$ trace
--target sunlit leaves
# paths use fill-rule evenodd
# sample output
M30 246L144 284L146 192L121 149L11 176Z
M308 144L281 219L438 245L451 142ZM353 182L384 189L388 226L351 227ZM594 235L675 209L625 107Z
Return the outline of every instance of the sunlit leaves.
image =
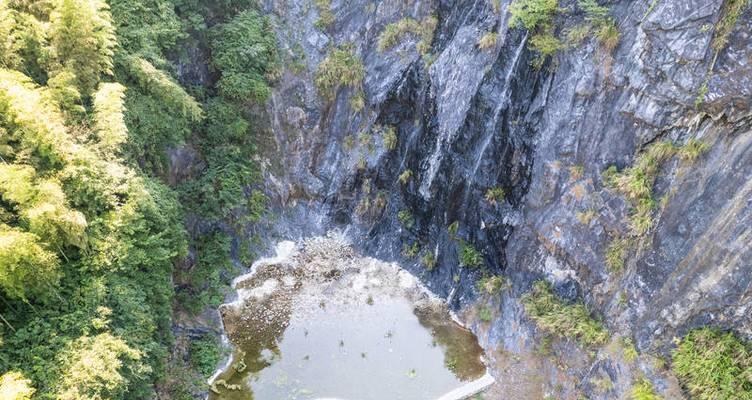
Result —
M164 102L190 119L194 121L200 121L202 118L202 113L200 105L176 82L163 71L156 68L149 62L143 58L133 57L126 57L124 60L124 65L131 77L137 81L142 90L152 96Z
M50 38L55 57L61 68L75 74L78 82L78 86L82 93L87 94L92 92L103 74L112 74L113 65L112 60L116 40L108 5L102 0L57 0L50 18L51 27Z
M58 272L59 263L56 255L45 249L36 235L11 228L6 225L0 225L0 287L8 297L26 299L29 294L39 294L56 283L59 277Z
M126 390L128 382L121 372L122 367L129 365L131 361L138 361L141 356L139 352L129 347L125 341L108 333L103 333L96 336L79 338L62 358L66 365L64 370L61 384L56 398L60 400L94 400L119 398Z
M0 69L0 126L5 126L12 140L18 143L19 147L15 156L17 160L27 160L42 167L50 167L59 166L66 161L71 153L76 151L76 147L67 136L62 116L49 102L42 89L33 84L29 78L19 72Z
M32 386L31 381L18 372L11 371L0 376L0 398L6 400L31 400L35 390Z
M95 128L97 133L99 146L105 154L110 155L116 152L123 143L127 140L128 130L124 120L124 107L125 87L117 83L102 83L93 97L94 115Z

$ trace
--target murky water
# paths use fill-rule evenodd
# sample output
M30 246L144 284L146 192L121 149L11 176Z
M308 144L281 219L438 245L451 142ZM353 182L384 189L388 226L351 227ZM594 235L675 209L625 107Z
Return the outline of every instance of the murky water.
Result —
M213 381L210 399L302 400L315 399L373 400L434 400L485 376L486 369L481 360L482 351L473 335L453 321L442 303L428 294L412 276L395 265L357 256L347 245L332 239L317 239L297 248L285 245L286 256L257 263L252 274L236 282L240 299L221 308L225 329L236 351L228 366Z

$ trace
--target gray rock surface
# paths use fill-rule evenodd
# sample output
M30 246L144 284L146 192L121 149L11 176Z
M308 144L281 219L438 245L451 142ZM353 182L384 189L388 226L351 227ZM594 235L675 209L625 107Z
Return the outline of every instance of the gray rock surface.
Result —
M623 398L635 378L646 374L666 398L682 398L673 378L654 364L654 358L667 356L673 340L695 327L712 324L752 337L752 246L752 133L750 129L752 78L752 10L744 11L726 47L716 58L710 45L722 0L661 0L649 11L651 0L609 2L621 36L613 55L606 54L593 39L561 52L539 70L532 68L527 32L507 26L509 0L502 0L498 15L490 0L331 1L336 24L325 33L314 26L318 12L309 0L265 0L262 6L275 22L283 54L304 64L301 70L286 69L265 109L275 142L265 147L267 183L280 218L278 237L303 236L335 227L346 229L366 253L386 259L397 259L470 318L476 302L494 307L496 318L490 325L478 322L474 328L495 360L499 398L578 398ZM621 195L605 187L600 174L610 165L626 168L648 144L665 139L682 145L692 138L708 143L709 150L692 163L675 157L663 164L654 189L655 198L670 197L654 214L654 228L637 239L622 273L609 273L603 254L612 238L628 234L629 203ZM567 341L554 342L554 356L541 356L536 351L543 337L527 318L518 300L538 278L550 280L562 297L583 299L605 322L614 337L632 337L641 355L636 363L625 360L615 341L594 354ZM352 42L366 69L364 110L354 113L348 102L354 91L343 87L331 103L319 96L313 83L316 68L331 46ZM428 58L416 52L417 37L407 35L399 45L382 53L377 50L378 35L387 24L408 16L420 20L429 15L437 15L439 23ZM459 267L458 241L447 229L455 221L459 222L457 236L484 253L485 271L508 277L512 287L496 298L479 297L474 285L482 270ZM416 242L439 261L431 272L401 254L402 245ZM566 11L557 23L565 30L584 18L571 0L560 3ZM385 149L375 126L395 126L400 142L395 150ZM358 207L381 192L387 197L383 209L358 212ZM499 33L496 48L480 49L475 43L491 29ZM483 199L488 188L502 187L508 195L494 205ZM412 228L402 227L396 215L408 209L416 219ZM705 102L694 105L712 65ZM357 143L360 133L374 131L371 147ZM578 221L577 211L598 211L586 225ZM592 382L605 377L614 385L605 391ZM407 168L414 177L404 186L397 178ZM349 134L357 140L353 149L342 145Z

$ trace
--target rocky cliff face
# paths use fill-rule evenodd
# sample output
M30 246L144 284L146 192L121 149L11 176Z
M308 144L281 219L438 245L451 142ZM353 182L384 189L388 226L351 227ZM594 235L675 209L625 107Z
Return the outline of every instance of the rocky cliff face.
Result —
M750 128L752 77L752 11L743 12L724 49L716 55L711 46L716 25L724 13L723 0L619 1L609 4L620 34L618 46L609 55L594 39L561 51L539 69L531 68L530 33L509 26L508 0L496 7L491 0L331 1L335 23L323 30L316 26L320 11L308 0L267 0L262 7L274 19L287 66L267 107L268 123L275 140L265 148L268 188L282 220L279 236L303 235L335 227L347 228L367 253L387 259L397 259L470 317L475 303L487 304L495 310L493 323L474 326L495 360L501 398L620 398L636 377L646 375L666 398L682 398L673 378L653 362L653 356L665 356L673 341L695 326L714 325L752 336L752 272L752 134ZM634 363L613 345L592 353L566 341L553 342L553 356L539 356L542 337L525 315L518 300L538 278L552 282L559 296L582 299L603 318L613 337L632 337L642 355ZM708 147L696 160L674 156L661 163L652 196L662 200L652 213L653 227L638 236L629 228L630 200L604 183L602 172L612 165L626 169L652 144L669 140L678 146L698 140ZM348 43L362 60L366 73L362 86L366 107L356 112L350 104L357 88L341 88L333 101L321 96L314 83L315 71L331 47ZM386 25L407 17L420 21L434 14L438 22L429 52L418 52L420 36L407 34L393 47L380 52L377 39ZM478 296L474 284L484 269L459 267L460 242L482 251L486 271L507 277L512 286L498 298ZM630 238L622 271L609 271L605 255L614 238ZM582 20L573 1L562 1L557 24L562 32ZM395 127L399 143L390 151L381 134L388 127ZM477 42L490 31L497 32L496 45L481 49ZM430 272L419 263L420 255L431 253L438 263ZM491 188L503 188L507 196L494 202L484 197ZM419 257L404 257L403 245L419 244ZM399 176L409 169L413 176L400 183ZM605 378L612 381L611 388L596 383Z

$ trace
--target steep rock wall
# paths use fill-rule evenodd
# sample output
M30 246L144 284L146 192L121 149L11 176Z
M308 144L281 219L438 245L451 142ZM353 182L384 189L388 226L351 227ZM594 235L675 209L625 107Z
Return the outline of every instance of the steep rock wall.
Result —
M749 36L752 13L748 9L739 19L726 47L716 58L710 44L723 7L723 1L619 1L609 5L621 35L618 46L610 56L593 40L560 52L539 71L530 66L529 33L508 26L508 0L497 11L490 0L443 1L331 1L335 22L329 30L316 27L319 11L307 0L268 1L263 6L277 26L280 44L290 61L267 106L268 124L276 139L265 148L268 186L280 218L277 235L287 237L318 233L332 227L347 228L365 251L386 259L397 259L460 309L479 301L494 306L496 319L490 326L476 325L488 348L528 355L531 361L506 378L508 384L528 372L545 377L536 390L519 384L520 396L550 395L558 386L563 399L584 392L591 398L615 398L625 393L641 369L667 398L680 397L671 380L642 359L637 367L604 349L593 359L572 343L559 343L558 351L569 360L565 370L536 359L532 352L541 337L523 313L518 299L538 278L552 281L558 294L569 299L581 298L604 319L614 336L633 337L642 354L666 354L674 338L697 326L715 325L751 336L750 297L752 154L750 126L752 41ZM654 214L654 228L634 239L622 273L608 272L604 252L615 237L629 236L629 201L604 185L601 173L611 165L626 168L651 144L665 139L680 145L692 139L702 140L710 149L693 162L674 157L661 166L653 196L668 198ZM332 46L351 43L365 65L365 109L356 113L349 103L356 90L343 87L332 102L321 97L314 84L315 70ZM385 26L407 16L419 21L432 14L439 19L429 55L421 55L416 48L419 37L407 34L394 48L378 51L378 36ZM512 287L499 298L478 298L474 285L482 269L460 268L458 238L483 252L486 270L509 278ZM435 256L438 265L429 272L414 258L402 256L403 245L415 243ZM360 133L376 131L375 126L395 126L399 140L396 149L389 152L376 132L364 144ZM562 31L582 20L573 1L559 3L568 12L557 21ZM605 395L593 387L592 378L605 374L617 385ZM508 195L495 205L483 198L488 188L503 187ZM481 50L476 43L489 31L498 33L495 47ZM410 229L398 221L398 212L409 209L415 221ZM580 222L578 212L596 210L592 221ZM409 168L414 176L403 185L398 176ZM699 106L696 100L706 84L708 92ZM380 192L387 200L373 206ZM449 227L456 220L459 231L451 233ZM503 362L499 360L498 375L504 376Z

